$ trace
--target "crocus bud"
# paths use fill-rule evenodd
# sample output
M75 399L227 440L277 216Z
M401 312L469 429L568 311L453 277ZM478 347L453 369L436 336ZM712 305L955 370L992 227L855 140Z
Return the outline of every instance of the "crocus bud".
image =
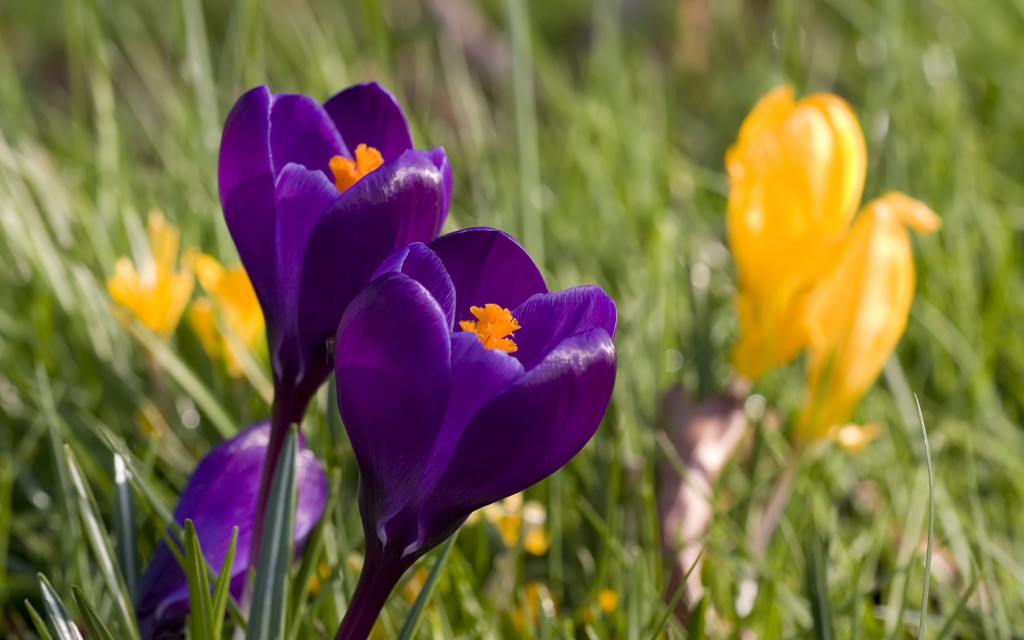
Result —
M733 364L740 373L754 379L793 358L807 343L799 318L803 301L813 279L832 254L832 246L845 233L857 207L864 182L866 159L865 141L855 115L844 101L831 94L815 94L794 103L792 86L782 85L763 97L743 123L738 139L725 155L730 184L727 218L728 238L739 276L737 303L741 335L733 354Z

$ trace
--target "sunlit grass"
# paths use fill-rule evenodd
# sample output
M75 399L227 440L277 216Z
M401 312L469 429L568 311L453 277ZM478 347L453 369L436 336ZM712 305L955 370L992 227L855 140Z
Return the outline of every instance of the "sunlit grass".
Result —
M72 610L76 584L108 625L116 625L117 605L90 546L63 448L67 444L88 482L113 540L115 487L112 455L105 434L124 441L150 494L138 495L134 526L142 562L151 554L166 516L195 461L229 429L266 417L269 405L253 385L230 377L183 324L168 349L149 348L113 319L104 284L118 257L139 250L148 210L158 206L182 231L182 246L197 246L229 265L236 260L215 192L219 126L238 93L256 83L324 98L352 82L377 78L400 96L420 146L445 145L456 175L449 229L482 224L504 228L544 255L542 267L552 287L598 282L617 299L619 373L611 409L595 440L564 471L527 493L547 505L551 545L543 558L504 548L487 524L473 524L460 534L420 625L420 637L648 637L662 616L667 589L654 502L657 399L671 383L715 391L729 381L728 352L736 335L732 265L724 243L725 178L721 159L744 115L765 90L786 79L801 93L829 89L847 98L861 119L869 145L866 200L896 188L929 204L944 219L941 233L914 241L919 288L905 337L856 417L885 425L885 434L858 457L832 446L800 468L789 507L765 555L749 554L748 530L791 453L780 432L766 429L727 466L715 496L716 518L708 534L703 575L719 629L748 629L759 638L812 636L813 615L806 577L813 566L827 567L827 596L838 637L913 637L919 621L930 499L925 450L912 394L920 396L934 463L935 529L928 636L1006 638L1024 625L1024 543L1019 535L1024 494L1024 155L1024 80L1017 61L1024 13L1009 2L930 1L713 2L709 66L693 71L679 65L675 3L481 3L487 48L457 39L432 3L264 3L42 2L15 0L0 7L0 255L6 256L0 278L0 467L0 636L33 637L25 600L42 613L41 571ZM325 390L305 429L310 443L341 476L339 497L324 531L322 559L334 571L301 614L332 632L355 583L348 559L361 548L354 461ZM770 376L755 389L768 403L760 428L798 407L802 382L799 365ZM525 585L535 580L554 605L516 629L514 612L530 610ZM741 581L752 574L760 586L750 614L741 620L734 607ZM412 604L396 595L381 625L396 634ZM809 563L812 539L823 540L824 564ZM619 594L613 611L598 606L603 588ZM191 409L203 415L198 429L186 429L182 416ZM314 624L302 622L298 637L317 637ZM688 637L674 620L667 637Z

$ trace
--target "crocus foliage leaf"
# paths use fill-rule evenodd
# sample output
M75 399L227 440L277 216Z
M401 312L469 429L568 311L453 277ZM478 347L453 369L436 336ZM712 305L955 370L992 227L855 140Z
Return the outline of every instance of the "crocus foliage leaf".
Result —
M263 541L253 591L252 605L245 636L246 640L273 640L284 638L286 604L288 596L288 575L293 555L293 533L296 516L296 469L297 427L293 426L287 435L272 479L267 513L264 522Z

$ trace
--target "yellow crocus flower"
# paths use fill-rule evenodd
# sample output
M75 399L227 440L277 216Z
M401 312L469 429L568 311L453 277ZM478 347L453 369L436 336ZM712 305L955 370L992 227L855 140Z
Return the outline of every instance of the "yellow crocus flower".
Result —
M201 298L194 303L190 311L190 323L204 347L212 358L224 357L229 374L238 377L242 375L241 357L232 341L222 334L217 328L215 317L215 308L244 348L252 350L262 335L265 327L262 311L251 283L242 265L225 269L215 258L205 254L197 254L192 261L196 274L203 288L211 298Z
M107 289L116 304L115 315L123 323L127 319L122 310L126 310L157 335L165 339L172 335L194 288L194 275L187 265L179 271L175 271L180 235L178 229L167 222L160 211L155 210L149 213L147 228L149 255L138 270L128 257L119 258L115 266L115 273L107 281Z
M889 193L865 206L848 235L834 250L834 255L806 303L805 326L808 337L808 367L806 400L797 420L797 442L803 442L825 436L848 420L860 399L877 377L905 329L915 287L915 276L908 227L922 233L936 231L941 221L926 205L899 193Z
M762 98L743 123L737 141L726 153L726 166L730 182L726 231L739 276L737 304L741 335L732 357L737 372L754 379L793 358L807 344L800 320L805 297L822 265L830 259L832 245L845 233L860 201L866 167L865 141L856 117L844 101L831 94L814 94L795 103L791 85L781 85Z

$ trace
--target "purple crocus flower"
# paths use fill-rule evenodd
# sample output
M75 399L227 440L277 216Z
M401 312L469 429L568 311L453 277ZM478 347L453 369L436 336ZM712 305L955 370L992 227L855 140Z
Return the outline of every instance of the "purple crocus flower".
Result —
M270 423L265 421L248 428L232 438L217 445L202 459L184 488L174 513L175 522L183 526L186 519L192 520L206 560L218 571L224 563L234 526L239 528L235 557L231 569L231 593L237 600L244 588L252 538L253 514L256 504L260 476L270 436ZM143 640L183 637L185 620L189 607L186 575L165 542L161 542L139 581L136 602L136 612ZM302 446L301 438L296 462L297 510L294 536L297 554L325 509L327 482L323 469L312 452Z
M332 370L331 345L340 319L349 302L368 282L382 259L404 244L436 238L447 215L451 194L451 170L444 150L414 151L407 121L394 96L374 82L349 87L322 105L306 95L272 94L266 86L253 88L238 100L225 122L219 158L219 189L226 222L264 312L275 389L271 436L255 519L262 523L270 477L288 425L300 422L310 398Z
M383 262L374 281L351 303L338 328L336 367L339 407L360 469L360 505L366 540L365 566L351 604L336 638L365 639L394 585L417 558L452 534L473 510L525 489L562 467L590 440L606 410L614 384L616 363L613 339L616 323L615 302L598 286L583 286L549 293L537 266L514 240L496 229L469 229L399 249Z

